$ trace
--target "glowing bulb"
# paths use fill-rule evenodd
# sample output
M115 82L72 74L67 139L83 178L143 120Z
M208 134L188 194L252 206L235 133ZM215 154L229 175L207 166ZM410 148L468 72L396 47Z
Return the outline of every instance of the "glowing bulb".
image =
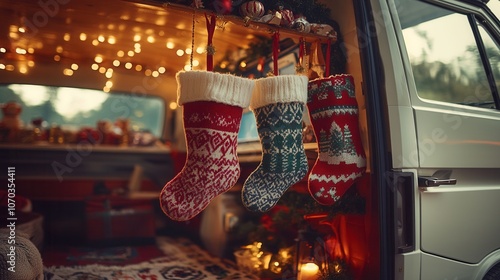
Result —
M169 103L169 107L171 110L175 110L178 106L179 105L175 102L171 102Z
M120 65L120 61L118 60L114 60L113 63L114 66L117 67Z
M81 33L79 37L81 41L85 41L87 38L87 37L86 33Z
M177 55L180 56L184 55L184 51L180 49L179 48L176 52Z
M168 49L173 49L175 45L174 44L173 42L168 42L167 41L166 46Z
M75 71L78 70L79 67L78 64L74 63L71 65L71 69Z

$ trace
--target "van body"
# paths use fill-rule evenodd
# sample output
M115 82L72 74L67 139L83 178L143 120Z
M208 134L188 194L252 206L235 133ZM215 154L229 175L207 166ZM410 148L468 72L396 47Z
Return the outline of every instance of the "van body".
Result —
M365 213L358 217L345 216L342 228L347 237L343 241L346 261L351 267L355 279L388 279L423 280L436 279L491 280L500 274L500 27L497 5L494 10L486 0L376 0L358 1L334 0L321 2L331 9L331 19L338 23L339 43L346 64L340 68L354 77L359 113L359 124L368 165L365 176L356 183L366 200ZM136 23L147 34L147 29L163 39L171 35L172 41L187 48L205 42L202 20L190 22L192 14L172 10L160 1L88 1L88 5L55 0L51 1L0 1L0 8L4 17L0 39L0 83L6 87L13 84L88 89L102 91L106 80L91 65L97 63L97 55L91 51L90 41L70 42L82 46L72 49L63 35L75 31L73 35L85 33L90 37L96 26L109 26L107 32L133 46L133 27ZM74 182L116 179L130 182L130 175L142 168L152 190L157 191L182 168L183 137L181 109L165 106L176 101L176 72L182 70L188 58L169 53L162 42L162 49L154 43L143 43L144 50L126 59L138 65L164 66L164 72L159 77L120 70L114 70L111 94L120 93L130 96L159 98L163 107L158 111L162 120L156 137L169 145L147 149L96 148L76 162L67 153L79 151L72 143L65 146L0 143L2 170L14 165L17 171L17 192L28 197L61 199L66 196L83 198L95 185L87 186L85 191L70 188ZM249 47L248 30L244 24L231 22L227 30L215 32L214 43L220 46L219 53L240 51ZM241 141L238 147L244 175L260 161L257 134L251 132L252 142ZM198 233L212 243L226 240L227 230L201 227ZM62 66L53 54L81 64L81 69L72 76L62 75ZM20 13L34 33L22 40L15 35ZM217 204L215 227L223 226L221 221L231 210ZM38 52L38 43L63 47L58 53ZM97 53L111 63L117 56L115 51ZM36 66L20 71L31 54ZM296 43L301 34L281 32L283 37L291 37ZM120 103L122 109L137 109L129 100ZM200 66L190 69L203 70L205 62L200 55ZM34 53L23 55L21 50L35 49ZM309 152L317 151L314 145L305 145ZM55 170L54 161L63 164ZM125 32L116 27L124 23Z

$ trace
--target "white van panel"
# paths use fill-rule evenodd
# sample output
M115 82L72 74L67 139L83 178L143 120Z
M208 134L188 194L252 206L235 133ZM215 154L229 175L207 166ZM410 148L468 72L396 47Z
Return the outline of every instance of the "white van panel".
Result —
M457 178L457 186L440 186L421 191L421 249L425 252L469 263L478 263L494 250L500 248L500 225L499 221L500 205L498 199L500 195L500 186L492 186L487 183L500 180L500 174L493 175L477 170L471 170L465 171L455 170L451 178ZM482 181L474 186L469 185L465 178L469 178L469 180L479 182L479 177L487 178L486 182ZM489 170L490 173L495 170Z
M474 280L478 269L477 265L470 265L459 262L446 259L436 256L423 253L421 257L421 261L422 267L421 275L419 279L424 280L438 279L461 280Z
M431 103L414 106L417 126L417 141L419 148L419 161L420 167L427 168L436 168L443 167L464 168L468 167L481 168L500 168L500 113L496 111L492 110L477 108L466 108L467 106L448 104L439 108Z

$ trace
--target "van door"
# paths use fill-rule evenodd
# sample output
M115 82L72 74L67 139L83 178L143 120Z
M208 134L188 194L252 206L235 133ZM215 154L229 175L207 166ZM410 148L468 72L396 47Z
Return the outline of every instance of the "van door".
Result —
M416 166L419 180L419 191L416 197L420 207L420 233L421 269L420 279L481 279L488 269L500 260L500 155L500 29L498 22L481 1L395 1L402 29L399 40L409 87L410 99L414 117L417 146L417 151L405 153L408 157L402 159L402 166Z

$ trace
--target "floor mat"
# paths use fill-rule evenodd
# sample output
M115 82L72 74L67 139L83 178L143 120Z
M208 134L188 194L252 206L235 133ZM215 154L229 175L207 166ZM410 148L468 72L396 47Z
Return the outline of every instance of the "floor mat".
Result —
M212 256L189 240L184 238L178 238L160 237L157 241L157 249L162 252L162 256L153 258L139 263L129 264L116 260L122 258L127 259L127 256L133 256L133 252L125 250L114 250L103 252L97 258L110 258L120 263L111 264L100 262L99 263L84 265L64 265L48 266L46 262L44 271L46 280L58 280L65 279L69 280L86 279L104 280L113 279L136 279L140 280L149 279L153 280L167 279L190 280L215 279L259 279L254 276L241 272L233 262L222 259ZM79 257L85 256L86 259L97 252L90 254L83 254Z
M103 247L69 247L47 248L43 250L42 255L45 266L61 266L84 265L93 264L120 265L140 263L151 259L160 257L164 255L162 251L155 245L143 245L139 246L125 246Z

